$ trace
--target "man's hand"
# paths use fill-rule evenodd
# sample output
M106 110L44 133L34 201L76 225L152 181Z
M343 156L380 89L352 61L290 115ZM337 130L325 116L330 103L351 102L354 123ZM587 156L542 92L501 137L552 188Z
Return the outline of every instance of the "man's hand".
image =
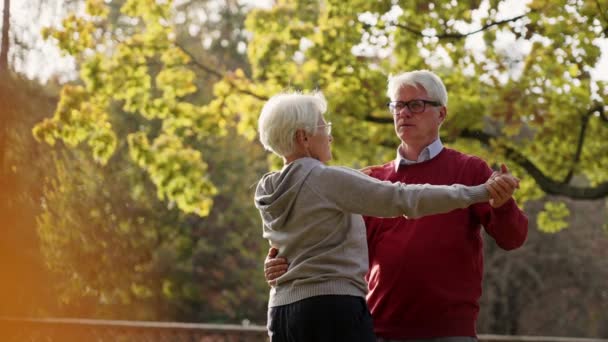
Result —
M276 286L276 279L282 275L285 274L288 268L288 264L286 259L281 257L277 258L278 249L271 247L265 260L264 267L264 272L265 278L267 282L270 286Z
M489 203L493 208L497 208L505 204L512 196L516 188L519 188L519 179L510 174L508 169L505 164L501 164L501 172L497 173L498 172L493 173L486 183L486 187L490 193L490 198Z

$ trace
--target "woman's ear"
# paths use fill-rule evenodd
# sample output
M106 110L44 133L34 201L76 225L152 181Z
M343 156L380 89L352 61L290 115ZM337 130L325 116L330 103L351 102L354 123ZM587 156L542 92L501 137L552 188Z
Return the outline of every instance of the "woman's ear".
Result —
M308 134L302 129L298 129L296 132L296 136L295 136L297 144L306 145L308 144Z

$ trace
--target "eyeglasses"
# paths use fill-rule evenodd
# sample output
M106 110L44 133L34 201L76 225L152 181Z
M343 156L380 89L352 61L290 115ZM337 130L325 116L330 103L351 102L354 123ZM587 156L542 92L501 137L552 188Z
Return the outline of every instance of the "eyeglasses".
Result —
M387 103L388 110L394 115L396 115L403 110L406 106L410 112L414 114L424 112L427 104L437 107L442 106L442 104L436 101L425 100L421 99L416 99L408 101L392 101Z
M332 127L332 123L330 122L325 123L327 124L321 125L316 126L318 127L322 127L324 128L324 132L327 136L331 135Z

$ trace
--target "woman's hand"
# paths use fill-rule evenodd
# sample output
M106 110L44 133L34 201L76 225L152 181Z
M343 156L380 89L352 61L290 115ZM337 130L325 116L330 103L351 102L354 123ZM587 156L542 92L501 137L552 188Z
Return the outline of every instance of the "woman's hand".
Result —
M490 198L489 203L494 208L502 207L512 196L516 188L519 188L519 180L510 173L506 165L502 163L501 168L501 172L494 172L485 183L486 187L490 193Z
M376 169L379 169L383 167L383 165L371 165L373 166L368 166L361 169L359 171L369 176L370 176L372 172Z

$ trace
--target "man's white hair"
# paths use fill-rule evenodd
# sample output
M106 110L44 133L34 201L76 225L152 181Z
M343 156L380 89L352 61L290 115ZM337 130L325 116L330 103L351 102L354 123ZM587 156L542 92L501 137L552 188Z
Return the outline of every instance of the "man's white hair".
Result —
M327 102L321 92L315 92L307 94L298 92L276 94L267 101L262 110L258 122L258 129L260 140L266 150L268 150L282 157L288 156L294 152L295 146L295 134L298 129L302 129L313 136L316 132L318 123L327 109Z
M444 84L440 78L434 73L428 70L418 70L416 71L406 72L393 76L389 76L387 94L391 101L396 101L398 97L400 89L406 86L421 87L425 89L431 100L440 102L442 106L447 106L448 100L447 92Z

